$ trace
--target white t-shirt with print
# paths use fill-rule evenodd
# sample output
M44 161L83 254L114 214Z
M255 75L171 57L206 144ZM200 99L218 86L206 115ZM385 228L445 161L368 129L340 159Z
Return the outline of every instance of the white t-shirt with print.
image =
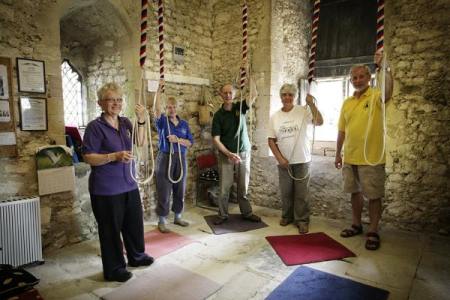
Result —
M276 138L278 147L282 155L288 160L290 164L303 163L311 161L311 152L312 130L311 126L313 117L309 106L294 105L290 112L284 112L280 110L273 114L270 119L269 132L268 138Z

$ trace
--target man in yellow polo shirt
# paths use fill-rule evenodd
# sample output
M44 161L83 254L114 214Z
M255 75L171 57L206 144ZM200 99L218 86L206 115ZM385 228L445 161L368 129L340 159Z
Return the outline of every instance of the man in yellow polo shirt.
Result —
M385 169L384 137L385 133L383 126L384 115L381 91L369 86L371 76L369 68L364 65L356 65L351 68L350 75L350 80L355 90L354 95L346 99L342 105L339 122L335 163L336 168L342 168L344 183L344 192L351 194L352 212L352 223L351 227L342 231L341 236L346 238L363 233L361 217L365 196L369 201L369 210L370 224L365 247L369 250L377 250L380 245L380 238L378 234L378 224L381 217L381 199L384 195ZM389 100L392 94L393 83L389 68L386 68L385 77L385 103ZM380 67L382 62L382 53L378 52L374 58L375 63ZM340 153L344 147L344 160Z

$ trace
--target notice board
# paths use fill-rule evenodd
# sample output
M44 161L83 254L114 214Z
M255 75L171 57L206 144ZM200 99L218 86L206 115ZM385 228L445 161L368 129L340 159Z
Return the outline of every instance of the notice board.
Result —
M12 85L12 68L11 59L7 57L0 57L0 157L13 157L17 156L17 144L14 115L14 105Z

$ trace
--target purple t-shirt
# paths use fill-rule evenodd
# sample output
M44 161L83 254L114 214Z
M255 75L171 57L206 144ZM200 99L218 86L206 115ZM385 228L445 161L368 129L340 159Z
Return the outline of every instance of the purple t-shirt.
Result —
M115 130L108 122L101 116L92 121L87 125L83 139L83 154L93 153L104 154L121 151L131 151L131 139L132 125L128 118L123 117L119 117L119 130ZM91 173L89 179L89 192L93 195L115 195L131 191L137 188L137 184L132 178L130 174L130 163L119 162L115 161L99 166L91 166Z

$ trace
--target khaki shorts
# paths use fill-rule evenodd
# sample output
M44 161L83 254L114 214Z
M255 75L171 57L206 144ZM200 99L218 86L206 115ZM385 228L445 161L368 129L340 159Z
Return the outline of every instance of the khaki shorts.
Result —
M385 171L385 165L370 166L368 165L358 165L344 164L342 171L343 175L344 183L344 192L349 193L353 193L362 192L365 197L369 199L376 199L384 197Z

